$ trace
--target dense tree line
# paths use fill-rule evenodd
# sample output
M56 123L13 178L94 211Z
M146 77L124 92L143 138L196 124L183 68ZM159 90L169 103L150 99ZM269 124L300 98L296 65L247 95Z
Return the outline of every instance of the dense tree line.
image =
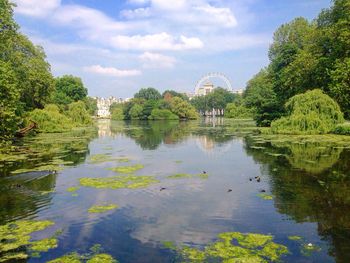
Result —
M301 17L281 26L274 34L273 42L269 51L270 64L256 75L248 82L244 97L244 102L247 107L254 109L254 117L259 126L270 126L272 121L289 114L287 108L283 106L294 96L305 92L309 90L318 89L332 98L338 103L346 119L350 119L350 0L334 0L331 7L322 11L315 20L311 22Z
M0 106L0 142L8 140L13 137L17 130L26 125L26 121L30 116L33 117L32 111L43 108L50 103L59 104L60 114L64 113L74 106L68 107L69 104L82 100L84 101L87 109L91 113L94 109L94 101L87 98L87 91L84 87L80 79L72 76L66 76L55 79L51 72L50 64L47 62L45 53L42 47L36 46L24 35L19 31L19 27L13 18L13 9L14 5L9 0L0 0Z
M133 99L128 102L121 104L113 104L110 109L113 120L136 120L167 120L190 119L198 119L198 114L195 108L187 101L187 97L175 91L168 90L161 95L155 88L144 88L135 94Z

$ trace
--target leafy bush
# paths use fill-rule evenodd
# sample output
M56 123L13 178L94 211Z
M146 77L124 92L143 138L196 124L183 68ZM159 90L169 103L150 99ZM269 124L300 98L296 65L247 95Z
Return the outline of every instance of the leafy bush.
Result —
M64 132L69 131L75 126L71 119L60 113L59 110L58 106L52 104L48 105L43 109L36 109L29 113L29 115L28 119L33 121L37 123L38 124L38 128L40 132L54 133L59 132Z
M170 106L171 112L172 112L182 119L196 119L199 117L198 114L193 106L186 101L178 97L173 97L170 102Z
M229 118L238 119L252 118L253 116L253 112L252 110L247 108L243 105L237 105L234 103L228 103L225 110L225 117Z
M338 104L331 98L318 89L317 89L301 94L297 95L289 99L285 106L289 115L272 122L271 128L274 133L291 134L321 134L328 133L334 129L336 125L342 123L344 120L343 115Z
M150 116L149 117L150 120L178 120L179 118L178 116L174 114L170 111L165 109L153 109Z
M117 108L113 108L111 112L111 119L114 120L124 120L125 117L123 113L123 108L119 107L115 107Z
M76 124L85 126L86 125L91 125L93 122L91 117L86 109L85 103L81 101L77 101L79 102L74 102L70 104L69 103L67 114L69 118L73 120Z
M143 107L141 105L137 104L136 104L130 109L129 114L132 120L133 119L140 119L142 116L143 111Z
M332 133L336 134L345 135L350 135L350 123L343 123L345 124L340 124L335 127L332 132Z

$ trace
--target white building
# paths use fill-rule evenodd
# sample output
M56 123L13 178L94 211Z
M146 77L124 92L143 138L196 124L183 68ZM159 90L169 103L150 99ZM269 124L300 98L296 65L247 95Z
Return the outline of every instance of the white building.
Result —
M214 84L209 81L207 82L197 90L195 92L195 96L203 96L207 95L213 91L215 89Z
M121 103L125 102L120 98L116 98L112 96L108 98L100 98L96 97L98 111L97 109L97 117L102 118L110 118L110 106L114 103Z

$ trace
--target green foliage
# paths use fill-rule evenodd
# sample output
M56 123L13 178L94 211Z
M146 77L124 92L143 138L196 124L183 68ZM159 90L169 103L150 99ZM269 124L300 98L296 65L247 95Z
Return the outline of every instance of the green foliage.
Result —
M350 123L343 123L345 124L340 124L335 127L332 131L332 133L342 135L350 135Z
M170 104L170 108L172 112L178 116L179 116L180 119L196 119L198 118L198 114L193 106L186 101L185 101L178 97L175 97L171 99Z
M56 89L54 95L54 101L56 104L60 104L67 105L73 102L74 102L85 99L87 95L87 90L84 86L82 80L78 77L77 77L70 75L65 75L63 76L55 79L55 87Z
M254 112L254 119L257 123L258 126L270 126L271 121L280 117L282 112L281 107L277 99L276 93L274 92L272 80L268 69L262 69L259 73L254 76L248 83L245 91L243 96L246 107L250 109Z
M335 69L330 73L331 80L330 87L330 91L332 96L339 104L346 118L350 120L350 59L349 57L342 61L337 61L335 65Z
M225 109L228 103L231 103L237 100L238 100L237 95L234 94L225 89L219 87L214 90L214 91L207 95L203 96L198 96L192 99L191 103L197 110L201 112L210 111L213 109L221 109L219 110Z
M327 95L320 90L316 89L293 97L287 102L285 106L289 115L273 122L270 127L274 133L299 134L320 134L329 133L338 124L344 121L342 112L341 112L338 104Z
M0 61L0 142L7 139L12 136L15 132L18 126L19 118L16 113L17 106L19 102L20 94L16 82L16 78L14 73L11 69L10 64Z
M121 166L114 168L110 168L108 169L117 173L119 173L128 174L133 173L144 168L144 166L140 164L135 164L137 165L129 166Z
M114 120L123 120L125 119L124 112L124 106L123 104L113 103L110 108L111 115L111 119Z
M179 97L184 100L187 100L188 102L189 99L187 95L182 93L179 93L173 90L167 90L163 92L162 97L166 100L168 100L172 98L173 97Z
M48 104L44 109L36 109L33 111L29 113L29 118L27 119L32 120L38 124L38 128L40 132L53 133L70 131L75 125L72 121L72 120L67 117L59 112L59 110L58 106L52 104Z
M170 110L164 109L153 109L150 116L149 117L150 120L177 120L180 118L177 115L173 114Z
M109 204L107 205L96 205L89 208L88 211L90 213L103 213L109 211L114 210L118 208L118 205L113 204Z
M89 115L94 116L97 114L97 109L98 111L97 104L97 100L91 97L85 97L82 101L84 102L87 110L89 114Z
M229 118L238 119L244 119L251 118L253 117L253 113L251 109L248 108L243 105L237 105L234 103L228 103L225 110L225 117Z
M79 126L82 126L91 125L93 122L91 117L86 109L86 106L84 102L80 101L76 102L74 102L68 105L68 108L67 115L73 122Z
M138 104L134 104L136 105L133 105L129 112L129 117L130 115L131 119L141 119L143 115L143 106Z
M134 95L134 98L137 98L147 100L158 100L162 98L161 94L155 89L150 87L151 88L142 88L139 92Z

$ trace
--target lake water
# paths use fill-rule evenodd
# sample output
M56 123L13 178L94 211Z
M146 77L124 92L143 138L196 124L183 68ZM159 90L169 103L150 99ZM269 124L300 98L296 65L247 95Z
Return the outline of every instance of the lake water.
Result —
M30 233L31 240L39 240L54 236L58 243L46 252L38 253L25 242L13 250L3 248L17 238L1 237L5 231L0 232L0 263L11 255L22 252L30 257L21 260L17 259L7 262L45 262L73 252L86 256L80 260L85 262L94 249L108 254L122 263L153 262L239 262L224 256L224 249L221 255L209 254L202 256L203 251L211 251L222 233L232 232L248 235L252 233L271 236L272 242L288 249L276 257L259 252L266 244L253 245L235 240L226 246L244 247L240 252L247 262L350 262L350 141L343 137L331 137L325 140L320 137L301 138L262 136L256 133L251 122L206 119L192 122L145 122L127 123L104 120L98 121L96 129L78 130L68 134L43 134L17 142L18 146L11 155L0 155L0 225L9 229L16 229L18 222L50 220L55 224L43 230ZM124 185L119 181L111 188L92 178L122 178L127 181ZM105 206L112 204L119 207L100 213L87 212L92 206ZM146 178L142 183L134 176Z

